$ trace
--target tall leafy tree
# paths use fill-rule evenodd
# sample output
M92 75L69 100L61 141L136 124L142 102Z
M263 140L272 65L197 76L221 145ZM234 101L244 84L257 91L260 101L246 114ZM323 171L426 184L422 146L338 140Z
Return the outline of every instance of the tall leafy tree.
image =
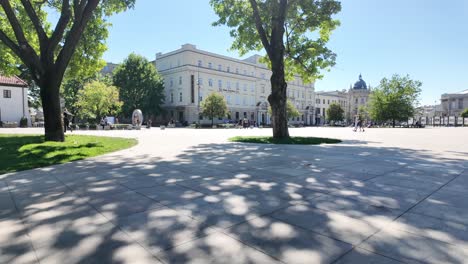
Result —
M120 90L120 97L124 104L123 107L123 114L129 117L135 109L141 109L145 115L154 116L161 112L161 106L164 101L164 83L162 78L157 71L154 65L142 56L131 53L124 62L115 69L113 76L113 82Z
M231 48L239 51L240 55L245 55L248 51L265 49L266 53L264 60L272 69L271 84L272 90L268 100L272 108L273 138L285 138L289 137L287 122L287 85L286 80L298 73L307 83L321 77L319 71L330 67L334 65L336 55L325 46L329 39L331 33L340 23L331 17L342 9L339 1L329 0L315 1L303 0L209 0L219 18L213 25L226 25L231 28L230 35L235 39Z
M391 121L394 128L396 121L404 121L413 116L415 112L415 108L418 103L418 99L420 95L422 83L416 80L412 80L409 75L407 75L402 77L396 74L389 79L383 78L381 81L379 86L375 88L370 96L369 107L369 114L374 121L380 122Z
M461 113L461 117L466 118L468 118L468 108L465 108L463 112Z
M78 0L44 1L22 0L0 0L0 68L4 73L13 74L18 74L18 69L21 64L28 70L32 80L40 89L40 95L44 112L45 130L45 139L52 141L63 141L64 137L59 94L62 80L67 70L73 74L81 70L90 70L97 66L105 46L103 41L107 35L107 24L105 18L117 12L123 11L134 5L135 0ZM54 27L47 20L47 12L59 13L59 17Z
M228 110L227 109L227 104L225 98L220 93L214 92L207 96L205 100L201 103L201 110L202 114L210 118L212 122L212 126L214 123L214 118L227 116L226 115Z
M109 115L115 115L119 113L122 105L122 102L119 101L119 93L118 89L114 86L110 86L103 82L97 81L92 81L85 85L83 89L79 90L77 94L77 100L76 104L80 110L79 114L81 118L98 121L101 117Z
M343 121L344 119L344 111L340 104L336 103L332 103L329 107L326 112L327 119L330 121L336 122Z

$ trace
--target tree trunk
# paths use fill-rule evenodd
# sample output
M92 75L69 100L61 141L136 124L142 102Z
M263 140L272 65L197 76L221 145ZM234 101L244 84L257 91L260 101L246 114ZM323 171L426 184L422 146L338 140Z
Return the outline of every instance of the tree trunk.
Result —
M284 69L282 72L278 73L273 72L271 79L272 92L268 99L271 106L272 112L272 118L273 138L278 139L289 138L288 124L287 113L287 102L286 91L287 85L285 81L284 74Z
M62 113L60 103L60 98L59 94L60 84L59 77L52 73L44 76L40 85L41 89L41 97L44 114L45 140L48 141L53 141L64 142L64 137L63 124Z

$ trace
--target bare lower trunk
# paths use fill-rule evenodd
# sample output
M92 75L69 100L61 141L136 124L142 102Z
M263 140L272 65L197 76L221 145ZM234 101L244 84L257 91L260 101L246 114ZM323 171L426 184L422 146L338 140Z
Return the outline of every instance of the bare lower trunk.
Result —
M47 141L53 141L64 142L64 137L63 124L62 113L60 103L60 98L59 93L60 83L54 75L50 75L47 77L45 77L41 83L41 96L44 115L45 139Z
M284 72L277 74L273 73L271 80L272 92L268 99L271 106L272 112L272 118L273 138L278 139L287 138L289 137L288 124L287 112L286 108L287 102L286 91L287 85L284 78Z

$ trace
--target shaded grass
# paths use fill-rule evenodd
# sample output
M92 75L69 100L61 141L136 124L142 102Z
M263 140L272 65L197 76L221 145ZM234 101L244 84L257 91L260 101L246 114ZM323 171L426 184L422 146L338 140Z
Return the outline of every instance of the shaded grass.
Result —
M276 139L272 137L264 136L237 136L228 139L229 141L234 142L250 143L271 144L287 144L308 145L329 144L333 144L342 142L341 140L335 139L326 138L312 137L291 137L284 139Z
M134 139L104 137L77 135L66 135L65 142L44 142L44 135L22 135L0 134L0 174L10 172L42 167L74 161L96 156L134 146L138 142Z

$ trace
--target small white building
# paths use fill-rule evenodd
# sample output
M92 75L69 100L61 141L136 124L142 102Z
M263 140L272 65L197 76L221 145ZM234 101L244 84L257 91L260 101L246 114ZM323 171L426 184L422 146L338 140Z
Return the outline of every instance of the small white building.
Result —
M19 125L21 117L25 117L28 118L28 124L30 124L30 120L28 108L28 85L26 82L15 76L8 77L0 75L0 121L5 122L15 122Z

